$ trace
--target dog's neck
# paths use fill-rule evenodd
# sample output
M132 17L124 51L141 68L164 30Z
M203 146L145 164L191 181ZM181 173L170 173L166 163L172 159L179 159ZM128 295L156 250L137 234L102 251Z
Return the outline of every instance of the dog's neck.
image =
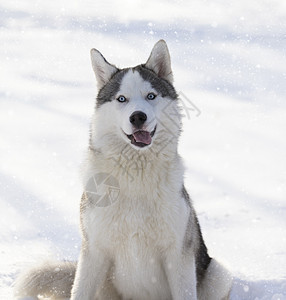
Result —
M137 195L145 192L149 189L154 189L158 188L158 185L168 185L172 188L171 174L176 173L176 176L183 178L183 169L181 160L175 147L172 151L165 151L157 152L151 149L144 151L137 151L128 145L127 150L112 155L109 153L90 147L88 153L87 163L84 168L84 181L87 182L94 174L102 173L110 175L115 178L120 185L124 184L124 190ZM177 182L181 180L176 180Z

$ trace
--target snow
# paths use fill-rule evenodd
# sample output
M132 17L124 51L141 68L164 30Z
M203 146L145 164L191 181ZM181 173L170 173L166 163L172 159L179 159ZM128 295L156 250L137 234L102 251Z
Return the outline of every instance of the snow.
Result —
M163 37L167 42L171 53L176 87L185 106L184 131L179 149L186 163L186 184L195 205L210 254L225 264L236 277L231 299L286 299L286 105L285 101L286 85L286 36L286 5L284 1L206 1L127 1L123 3L115 1L14 1L2 0L0 6L0 80L0 299L12 299L12 285L18 273L30 264L51 258L76 260L80 249L79 222L79 202L82 190L79 171L88 140L89 121L93 110L96 91L95 81L90 64L89 50L95 46L112 62L122 67L135 65L146 61L154 43Z

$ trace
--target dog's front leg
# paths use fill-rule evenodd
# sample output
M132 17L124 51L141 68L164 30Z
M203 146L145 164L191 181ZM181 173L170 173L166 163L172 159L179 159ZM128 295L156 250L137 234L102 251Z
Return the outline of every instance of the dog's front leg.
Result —
M96 249L92 249L82 248L77 268L76 273L75 279L72 291L71 300L94 300L95 298L96 292L100 290L106 279L109 268L111 263L103 251Z
M189 253L185 254L176 251L168 254L164 264L165 271L169 284L173 300L197 300L196 279L195 257L193 253Z

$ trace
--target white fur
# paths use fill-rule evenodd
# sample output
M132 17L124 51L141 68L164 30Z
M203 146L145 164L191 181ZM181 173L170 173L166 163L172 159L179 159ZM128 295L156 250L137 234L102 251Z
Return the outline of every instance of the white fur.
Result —
M213 258L208 268L204 279L201 285L198 290L199 297L197 298L204 300L221 300L221 299L225 300L229 299L231 287L232 287L232 277L228 270L226 269L219 263Z
M150 101L146 101L146 97L148 93L152 92L156 93L149 82L144 81L138 72L134 72L130 69L124 77L121 83L121 87L115 98L116 99L119 95L123 95L129 100L125 103L119 103L118 101L114 101L115 106L113 112L119 116L116 120L117 124L120 124L121 129L127 134L132 134L133 130L132 125L129 120L129 118L133 112L137 111L141 111L147 115L147 120L142 129L152 132L156 126L155 107L160 101L160 96L154 100Z

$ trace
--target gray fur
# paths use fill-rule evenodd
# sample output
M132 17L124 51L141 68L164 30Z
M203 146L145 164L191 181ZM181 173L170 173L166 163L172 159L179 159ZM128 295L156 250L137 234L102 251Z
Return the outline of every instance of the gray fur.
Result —
M129 69L130 68L126 68L116 72L111 78L109 82L101 88L99 92L97 97L96 106L97 108L101 106L101 105L105 103L113 100L113 98L117 93L120 87L120 86L122 79Z
M171 83L165 79L159 78L157 74L153 71L145 67L145 65L139 65L131 69L134 71L138 71L141 77L146 81L150 82L151 86L159 93L164 97L168 97L175 100L178 96L175 89ZM120 70L119 70L113 75L108 83L101 88L98 94L96 103L96 107L100 107L104 103L114 100L114 97L117 93L120 87L121 82L124 76L131 68L125 68Z
M150 82L151 86L163 96L161 97L168 97L175 100L178 96L175 90L175 89L171 83L165 79L160 78L155 72L145 67L145 65L140 65L132 69L139 72L142 78L146 81Z
M62 262L54 263L46 262L41 265L33 268L22 274L17 280L15 288L15 295L18 299L22 299L28 297L33 297L33 299L39 299L38 296L41 295L42 297L54 299L65 299L70 298L72 285L74 280L76 267L76 263L70 262Z
M184 186L182 188L182 194L186 203L190 208L190 213L186 231L183 248L186 253L192 247L196 254L196 265L197 281L197 285L199 285L203 279L206 271L211 261L211 257L209 257L206 245L205 244L202 235L198 219L194 209L189 195Z

